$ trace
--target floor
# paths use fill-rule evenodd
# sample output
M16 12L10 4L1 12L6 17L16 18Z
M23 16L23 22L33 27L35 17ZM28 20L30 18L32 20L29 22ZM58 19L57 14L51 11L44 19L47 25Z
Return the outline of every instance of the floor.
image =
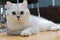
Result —
M60 31L48 31L46 32L41 32L38 34L27 37L16 36L12 36L8 35L7 34L6 32L0 33L0 40L60 40Z

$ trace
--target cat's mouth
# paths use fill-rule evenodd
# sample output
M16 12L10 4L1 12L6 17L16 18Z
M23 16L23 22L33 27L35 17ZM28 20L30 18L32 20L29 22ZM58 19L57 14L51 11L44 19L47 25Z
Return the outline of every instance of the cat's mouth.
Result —
M20 20L18 17L18 22Z
M16 23L20 23L21 20L19 18L16 20L18 22Z

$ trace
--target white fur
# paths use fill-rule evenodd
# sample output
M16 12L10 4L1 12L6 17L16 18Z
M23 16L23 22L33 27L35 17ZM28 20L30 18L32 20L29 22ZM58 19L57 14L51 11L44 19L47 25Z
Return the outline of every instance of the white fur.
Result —
M23 3L19 4L18 8L20 9L18 10L16 5L18 4L14 4L11 8L9 7L11 9L7 9L6 13L7 19L7 23L8 33L11 34L21 34L21 36L27 36L31 35L35 33L37 33L41 31L54 30L60 29L60 26L59 26L51 21L49 20L47 20L41 17L40 18L36 16L31 15L27 7L25 8L20 5ZM16 16L12 15L12 13L10 12L14 11L20 11L23 10L25 12L23 16L22 14L22 17L20 14L21 18L20 17L20 22L16 22L17 18ZM15 12L17 13L19 12Z

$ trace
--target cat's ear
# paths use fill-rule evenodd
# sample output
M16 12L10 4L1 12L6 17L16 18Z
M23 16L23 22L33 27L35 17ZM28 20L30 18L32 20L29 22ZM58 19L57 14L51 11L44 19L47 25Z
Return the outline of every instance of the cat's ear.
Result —
M28 5L27 0L24 0L22 4L22 5L25 9Z
M12 4L9 0L8 2L7 0L6 5L8 9L12 7Z

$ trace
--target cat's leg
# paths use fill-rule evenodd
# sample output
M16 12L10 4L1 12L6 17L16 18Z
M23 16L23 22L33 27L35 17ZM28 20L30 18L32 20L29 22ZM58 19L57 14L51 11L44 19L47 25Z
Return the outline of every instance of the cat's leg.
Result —
M56 25L51 26L49 30L60 30L60 26L55 24Z
M30 35L38 33L38 29L34 27L31 27L26 29L21 32L21 36L30 36Z
M52 27L48 30L57 30L57 28L56 27Z
M21 36L28 36L32 35L31 29L29 28L26 29L21 32Z

